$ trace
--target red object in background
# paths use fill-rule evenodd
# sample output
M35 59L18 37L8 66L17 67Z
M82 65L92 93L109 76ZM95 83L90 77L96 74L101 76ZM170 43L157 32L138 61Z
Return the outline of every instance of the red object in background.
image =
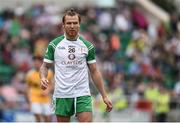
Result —
M113 50L119 50L120 46L120 41L118 35L114 34L111 36L111 46Z
M145 63L141 64L141 73L145 74L146 75L150 74L149 73L150 66L147 64L143 64Z
M167 35L166 32L165 26L162 22L158 27L157 29L158 33L159 38L160 37L164 37L163 36Z
M136 110L143 111L147 111L148 112L152 111L152 102L151 102L147 100L140 100L136 102L135 106Z
M27 61L25 61L21 64L20 64L19 68L20 70L25 72L29 70L30 67Z
M132 15L133 21L141 28L146 29L148 26L148 22L146 18L143 14L143 13L140 12L137 8L133 8L131 13Z

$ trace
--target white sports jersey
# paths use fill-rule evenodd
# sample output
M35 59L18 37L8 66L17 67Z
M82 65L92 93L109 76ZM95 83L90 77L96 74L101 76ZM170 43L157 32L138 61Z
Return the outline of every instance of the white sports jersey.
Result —
M45 55L44 62L50 63L54 62L55 66L55 84L54 97L57 98L69 98L90 95L89 84L88 68L87 63L90 64L96 62L95 59L95 49L93 45L88 41L87 41L80 36L79 36L77 40L73 41L68 41L64 35L59 37L58 37L49 43L47 50Z

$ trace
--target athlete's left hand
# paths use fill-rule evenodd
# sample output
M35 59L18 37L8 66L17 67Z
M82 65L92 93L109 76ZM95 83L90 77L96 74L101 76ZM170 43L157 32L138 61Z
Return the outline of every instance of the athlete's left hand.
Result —
M103 100L106 105L106 112L110 112L112 109L113 108L111 100L107 97L103 98Z

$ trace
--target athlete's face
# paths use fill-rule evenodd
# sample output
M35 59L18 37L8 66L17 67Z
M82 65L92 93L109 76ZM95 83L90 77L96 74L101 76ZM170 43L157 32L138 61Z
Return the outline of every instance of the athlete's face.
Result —
M38 59L35 59L34 61L34 65L35 69L39 69L41 67L42 61Z
M72 16L70 16L66 15L65 17L65 21L63 25L64 29L65 32L67 37L71 39L75 39L77 36L79 32L80 25L78 15Z

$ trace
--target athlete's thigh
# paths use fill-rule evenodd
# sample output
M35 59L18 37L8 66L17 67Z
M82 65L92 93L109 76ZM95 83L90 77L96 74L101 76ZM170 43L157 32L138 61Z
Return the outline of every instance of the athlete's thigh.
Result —
M57 121L58 122L70 122L70 116L64 116L56 115Z
M92 122L92 112L80 112L82 113L77 113L77 117L79 122Z
M77 98L76 109L77 112L76 113L77 117L80 123L81 122L92 122L92 101L91 96L82 96Z

